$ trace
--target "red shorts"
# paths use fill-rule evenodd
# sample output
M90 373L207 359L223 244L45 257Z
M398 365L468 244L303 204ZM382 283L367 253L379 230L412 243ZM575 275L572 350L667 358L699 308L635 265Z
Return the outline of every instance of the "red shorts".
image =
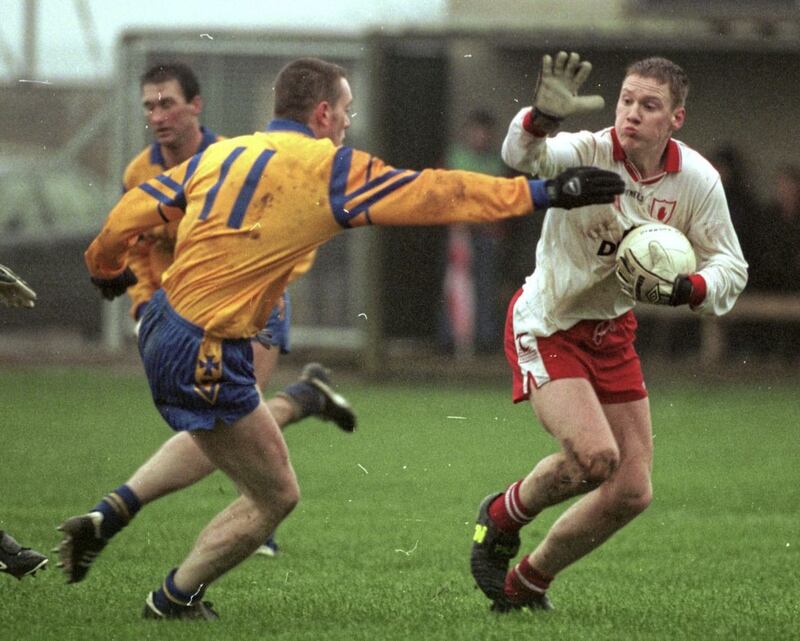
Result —
M512 299L509 305L505 330L505 353L513 373L513 401L517 403L528 398L532 384L537 389L551 380L570 378L584 378L590 382L601 403L607 404L636 401L647 397L640 361L634 347L637 322L632 310L610 321L584 320L572 327L547 337L537 337L521 328L514 328L514 306L521 293L521 288Z

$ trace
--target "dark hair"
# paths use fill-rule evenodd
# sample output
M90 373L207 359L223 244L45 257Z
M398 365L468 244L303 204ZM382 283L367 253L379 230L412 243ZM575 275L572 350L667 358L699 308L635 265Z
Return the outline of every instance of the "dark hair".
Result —
M315 107L323 101L333 104L339 99L341 92L341 79L346 78L346 71L338 65L315 58L301 58L288 63L279 73L276 79L274 89L275 96L274 111L275 117L292 119L303 123L307 123Z
M632 63L626 70L625 77L635 75L654 79L660 83L668 83L674 107L684 106L688 94L689 86L688 76L680 66L663 57L651 57Z
M140 88L146 84L156 84L171 80L177 80L181 88L185 101L189 102L195 97L200 94L200 87L197 79L194 73L190 67L182 63L159 63L148 69L140 78Z

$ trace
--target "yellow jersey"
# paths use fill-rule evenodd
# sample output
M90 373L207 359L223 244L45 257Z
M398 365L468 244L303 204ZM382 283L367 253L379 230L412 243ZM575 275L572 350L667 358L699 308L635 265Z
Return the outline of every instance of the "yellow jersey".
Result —
M126 193L110 213L105 225L84 255L92 277L112 278L124 271L131 248L140 234L157 225L179 220L174 261L162 276L162 287L172 308L187 320L203 328L206 335L218 338L253 337L262 327L296 266L312 251L345 229L370 225L407 226L490 221L526 215L534 209L533 182L523 177L499 178L465 171L428 169L420 172L395 168L368 153L317 138L307 126L292 120L273 119L266 131L220 141L180 165Z

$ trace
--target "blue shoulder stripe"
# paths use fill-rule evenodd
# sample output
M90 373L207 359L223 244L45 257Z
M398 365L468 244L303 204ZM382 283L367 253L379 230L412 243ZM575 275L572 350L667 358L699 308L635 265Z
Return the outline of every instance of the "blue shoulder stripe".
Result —
M275 153L275 150L268 149L261 152L255 161L247 175L243 185L237 197L227 222L227 226L234 229L240 228L247 209L260 180L269 161Z
M348 194L347 195L347 201L357 197L362 194L375 188L401 173L403 173L408 170L394 169L372 180L369 179L369 174L367 177L367 181L363 186Z
M178 191L174 197L167 196L148 184L149 183L142 183L137 187L152 197L160 203L167 206L180 208L180 209L185 211L186 203L186 198L182 188L179 186Z
M215 201L218 192L222 184L225 180L228 172L231 166L241 153L245 151L245 147L241 146L235 148L222 163L218 180L207 192L203 208L198 218L200 220L206 220Z
M171 189L176 192L181 191L181 185L164 174L160 174L155 178L160 182L167 187Z
M348 221L354 217L369 209L373 205L399 188L408 184L418 177L419 172L413 172L408 175L401 178L371 196L354 208L348 212Z
M329 198L333 214L337 222L344 227L349 227L349 217L345 205L347 198L345 191L352 161L353 149L349 147L341 147L336 152L333 163L329 187Z
M203 153L202 151L193 156L188 162L186 172L181 184L185 185L188 181L193 175L196 170L200 160L201 160Z
M372 160L367 166L367 182L351 193L345 193L352 161L353 149L349 147L342 147L335 153L329 187L329 198L335 219L341 226L346 228L350 227L350 220L363 212L368 212L369 207L400 187L412 181L418 176L418 172L411 172L401 169L393 169L371 180ZM377 192L365 200L352 210L348 210L346 206L349 201L381 185L403 173L409 174L401 178Z

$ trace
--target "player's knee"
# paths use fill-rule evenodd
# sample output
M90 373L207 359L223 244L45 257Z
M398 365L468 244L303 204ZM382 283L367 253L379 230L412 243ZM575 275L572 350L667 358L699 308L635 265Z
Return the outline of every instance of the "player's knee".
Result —
M291 475L286 478L278 480L274 478L260 486L251 496L255 503L258 510L283 520L296 506L300 498L300 490L296 479Z
M613 447L608 447L582 455L577 455L575 459L580 476L580 482L589 489L593 489L599 486L610 478L619 466L619 452L617 448Z
M272 494L270 503L270 509L282 519L289 515L297 505L300 499L300 490L296 480L292 479L291 481L285 483Z
M300 492L299 487L295 481L290 490L287 490L284 494L282 504L284 511L284 516L288 516L294 509L300 501Z
M614 495L611 510L614 515L618 520L626 522L643 513L652 502L652 488L649 482L643 483L638 485L620 488Z

